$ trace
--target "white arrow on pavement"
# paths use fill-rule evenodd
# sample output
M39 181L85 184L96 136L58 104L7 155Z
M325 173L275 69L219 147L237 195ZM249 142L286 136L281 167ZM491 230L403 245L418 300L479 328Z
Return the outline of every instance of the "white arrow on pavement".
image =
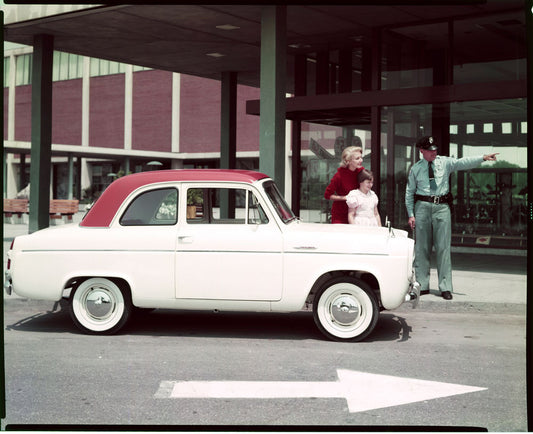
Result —
M155 398L230 398L253 399L310 398L345 398L350 412L356 412L401 405L427 400L486 390L486 388L439 382L374 374L348 370L337 369L338 381L332 382L300 382L278 381L162 381Z

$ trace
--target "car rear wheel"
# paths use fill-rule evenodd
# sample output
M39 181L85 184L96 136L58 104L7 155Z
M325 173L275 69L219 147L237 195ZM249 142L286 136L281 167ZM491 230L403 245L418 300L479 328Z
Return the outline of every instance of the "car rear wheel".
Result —
M359 279L350 277L338 277L325 284L318 292L314 300L313 315L318 328L329 339L337 341L359 341L367 337L372 331L377 323L379 312L378 304L375 295L367 285Z
M117 284L110 280L105 278L91 278L84 281L72 291L70 298L70 310L71 316L76 326L86 333L93 334L111 334L116 332L125 325L129 318L132 311L132 305L128 290L122 290Z

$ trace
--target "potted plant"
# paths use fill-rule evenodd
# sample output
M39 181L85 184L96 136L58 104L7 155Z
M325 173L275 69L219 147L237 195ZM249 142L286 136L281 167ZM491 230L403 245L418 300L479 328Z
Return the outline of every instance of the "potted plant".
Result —
M203 190L199 188L190 188L187 192L187 219L196 218L196 210L197 206L203 204Z

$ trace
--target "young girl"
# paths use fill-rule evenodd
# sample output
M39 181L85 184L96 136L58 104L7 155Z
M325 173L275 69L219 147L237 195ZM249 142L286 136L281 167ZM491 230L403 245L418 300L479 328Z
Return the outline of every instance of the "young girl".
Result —
M355 224L363 226L381 226L381 220L377 206L378 204L378 196L371 190L373 185L373 173L365 169L364 169L358 174L359 189L350 191L347 197L346 202L348 206L348 222L351 224Z

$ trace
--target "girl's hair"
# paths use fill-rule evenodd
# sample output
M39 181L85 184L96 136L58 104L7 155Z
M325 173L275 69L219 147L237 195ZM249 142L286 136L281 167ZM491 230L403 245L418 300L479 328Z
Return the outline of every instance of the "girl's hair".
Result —
M358 179L359 185L367 179L373 181L373 174L371 171L364 169L358 174Z
M348 146L343 150L341 160L341 164L340 162L341 167L348 167L349 163L349 162L356 153L361 153L362 155L362 148L357 146Z

